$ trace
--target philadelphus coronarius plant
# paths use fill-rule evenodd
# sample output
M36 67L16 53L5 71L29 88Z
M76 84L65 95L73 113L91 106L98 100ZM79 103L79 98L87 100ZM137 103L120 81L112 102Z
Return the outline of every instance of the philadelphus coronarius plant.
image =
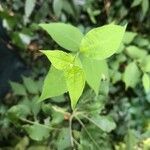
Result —
M73 110L74 110L79 99L82 94L83 90L85 86L86 81L90 87L94 90L97 95L98 93L100 81L102 77L107 71L107 64L105 60L107 58L114 54L118 50L122 40L125 32L126 26L122 26L113 24L103 25L105 26L95 28L89 31L87 34L83 35L78 28L68 24L60 23L52 23L48 24L39 24L54 40L58 44L62 47L69 51L67 53L61 50L42 50L41 52L46 55L49 60L52 64L44 82L42 94L40 98L40 102L48 98L58 96L66 92L69 92L71 102L71 106Z

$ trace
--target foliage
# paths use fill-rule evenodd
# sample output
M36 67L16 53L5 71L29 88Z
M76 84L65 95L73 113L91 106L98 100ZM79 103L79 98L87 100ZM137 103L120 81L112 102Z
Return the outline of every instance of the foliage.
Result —
M72 149L72 145L76 150L97 150L102 149L107 150L138 150L150 150L150 113L149 109L150 103L150 46L149 29L150 23L149 19L150 11L150 7L149 0L136 0L132 1L120 0L113 1L78 0L46 0L34 1L7 0L0 3L0 16L3 26L6 28L11 40L11 45L17 47L16 51L25 61L28 67L33 71L28 77L22 77L22 82L9 81L13 91L9 93L0 101L0 149L16 149L43 150L47 149L58 150ZM117 32L124 30L126 22L128 25L121 44L118 38L122 39L122 32ZM41 30L41 27L49 33L47 34ZM43 22L50 22L50 24L43 24ZM43 57L41 53L45 54L47 58ZM74 109L75 110L71 110L70 103ZM42 53L37 50L44 50ZM106 58L112 55L109 59ZM74 77L74 82L71 77Z

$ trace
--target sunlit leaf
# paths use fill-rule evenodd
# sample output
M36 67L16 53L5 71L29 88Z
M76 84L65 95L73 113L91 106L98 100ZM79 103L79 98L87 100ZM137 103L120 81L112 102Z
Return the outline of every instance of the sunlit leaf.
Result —
M74 66L70 69L66 70L65 74L64 72L65 75L67 86L69 93L71 101L71 105L72 109L74 109L83 91L85 83L85 77L84 73L82 69L76 66Z
M53 50L55 51L50 50L46 50L44 51L40 51L45 54L55 68L59 70L64 70L69 68L73 66L74 61L74 57L70 54L59 50Z
M46 77L44 82L42 94L40 98L40 101L44 100L48 98L58 96L66 92L67 91L66 84L63 72L58 70L53 67L52 66Z
M81 42L80 49L81 53L86 56L93 59L98 59L100 60L105 59L109 57L115 53L118 49L123 38L126 27L127 26L121 26L112 24L108 24L110 25L107 25L93 29L87 33L84 37Z
M77 51L79 50L79 46L83 37L83 35L78 28L75 27L71 25L62 23L51 23L49 24L40 24L41 27L48 32L53 39L62 47L68 50L73 51Z

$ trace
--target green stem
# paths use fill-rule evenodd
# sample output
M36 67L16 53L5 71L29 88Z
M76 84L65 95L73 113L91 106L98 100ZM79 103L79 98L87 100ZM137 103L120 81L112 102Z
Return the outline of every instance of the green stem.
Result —
M98 149L100 149L99 145L97 143L88 131L82 121L76 116L75 117L84 129L87 134L92 141Z

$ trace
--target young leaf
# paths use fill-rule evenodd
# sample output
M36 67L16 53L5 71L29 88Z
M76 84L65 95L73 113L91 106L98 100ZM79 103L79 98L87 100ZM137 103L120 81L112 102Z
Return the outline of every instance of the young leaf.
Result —
M40 141L46 138L48 138L50 130L50 129L41 124L37 123L33 124L35 125L25 125L24 127L27 132L29 135L31 139L38 141Z
M138 67L137 66L135 62L133 62L129 64L128 65L125 70L123 77L123 81L125 82L126 86L126 88L130 87L134 88L137 84L139 82L140 76L140 72Z
M82 57L81 59L83 67L83 69L85 73L86 80L87 82L95 92L97 94L98 94L100 83L100 81L102 77L103 76L107 77L108 73L108 68L107 64L105 60L98 60L90 59L86 57Z
M73 66L74 58L71 54L66 53L62 51L56 50L55 51L49 50L45 50L47 51L42 51L40 52L44 53L51 62L54 67L59 70L64 70L69 68Z
M110 24L111 25L107 25L100 27L96 28L88 32L84 37L81 42L80 49L81 53L86 56L94 59L98 59L100 60L105 59L109 57L115 53L118 49L123 38L124 33L126 28L126 26L123 27L118 25Z
M52 66L46 77L44 82L42 94L40 98L40 101L44 100L50 97L53 97L58 96L66 92L67 91L66 84L63 72L58 70L53 67Z
M78 100L82 93L84 88L85 82L85 77L84 73L82 69L76 66L73 66L73 67L65 71L64 75L65 75L67 86L69 93L71 101L71 105L72 109L74 109L78 101Z
M79 46L83 37L83 35L78 28L75 27L71 25L62 23L52 23L48 24L40 24L41 27L48 32L53 39L62 47L70 51L77 51L79 50Z
M142 82L146 93L150 91L150 78L148 74L146 73L145 73L142 78Z

